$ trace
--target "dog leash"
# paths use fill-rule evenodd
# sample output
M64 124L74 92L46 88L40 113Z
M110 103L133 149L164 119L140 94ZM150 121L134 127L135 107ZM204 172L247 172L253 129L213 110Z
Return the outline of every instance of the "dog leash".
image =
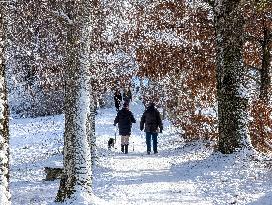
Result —
M116 137L117 131L117 127L115 127L115 137L114 142L116 145Z

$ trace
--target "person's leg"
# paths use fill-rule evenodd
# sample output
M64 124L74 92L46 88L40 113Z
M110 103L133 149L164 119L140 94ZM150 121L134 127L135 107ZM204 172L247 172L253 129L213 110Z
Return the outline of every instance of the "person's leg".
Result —
M157 144L158 142L157 141L158 133L152 133L153 148L154 154L158 153L157 148Z
M125 136L121 136L121 152L124 152L125 140Z
M129 139L129 135L123 137L125 137L124 144L125 142L125 154L129 153L128 152Z
M146 138L147 150L147 154L150 154L151 150L151 133L150 132L146 132Z

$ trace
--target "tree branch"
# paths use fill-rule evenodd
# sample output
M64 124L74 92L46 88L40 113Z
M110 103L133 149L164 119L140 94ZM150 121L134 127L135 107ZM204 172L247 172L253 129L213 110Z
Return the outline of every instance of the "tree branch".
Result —
M270 42L272 38L272 33L271 31L268 37L268 41Z
M263 40L257 37L255 37L251 35L245 35L244 38L244 40L251 41L256 41L261 44L262 44Z
M245 77L254 81L259 85L261 84L260 80L258 78L248 74L245 74Z
M213 0L202 0L211 6L213 9L215 2L214 0Z
M253 75L248 73L249 74L245 74L245 78L246 77L254 81L258 84L260 85L261 83L259 78ZM247 69L255 71L259 73L260 71L260 69L256 67L247 65L244 66L247 68Z
M52 13L58 17L58 18L63 20L70 25L74 24L73 23L73 20L70 19L69 16L62 11L52 11Z

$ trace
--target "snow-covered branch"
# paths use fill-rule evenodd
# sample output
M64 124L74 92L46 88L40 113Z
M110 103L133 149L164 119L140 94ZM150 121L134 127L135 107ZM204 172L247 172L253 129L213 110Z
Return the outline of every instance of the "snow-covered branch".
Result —
M202 0L211 6L213 9L215 2L214 0L213 0Z
M70 25L72 25L74 22L70 19L68 15L62 11L52 11L52 13L58 17L66 22Z

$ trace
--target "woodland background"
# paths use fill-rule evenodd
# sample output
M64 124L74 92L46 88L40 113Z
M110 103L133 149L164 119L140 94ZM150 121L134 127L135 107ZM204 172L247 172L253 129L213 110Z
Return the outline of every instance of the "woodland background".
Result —
M65 113L65 116L70 116L66 110L75 106L80 88L90 97L90 113L91 124L95 122L95 108L102 106L107 106L116 89L130 88L141 93L141 100L145 102L155 99L158 107L162 108L164 117L168 118L186 140L210 140L218 142L215 148L224 153L231 153L243 143L239 143L243 137L237 134L247 126L251 143L256 150L266 153L270 153L272 146L271 67L272 30L272 3L268 0L232 1L194 0L165 1L153 0L132 1L128 0L116 1L107 0L101 1L62 1L26 0L1 3L2 37L2 63L1 72L5 73L9 107L11 116L18 117L33 117ZM229 139L224 135L231 133ZM228 118L233 111L233 117ZM243 119L246 114L246 123Z

